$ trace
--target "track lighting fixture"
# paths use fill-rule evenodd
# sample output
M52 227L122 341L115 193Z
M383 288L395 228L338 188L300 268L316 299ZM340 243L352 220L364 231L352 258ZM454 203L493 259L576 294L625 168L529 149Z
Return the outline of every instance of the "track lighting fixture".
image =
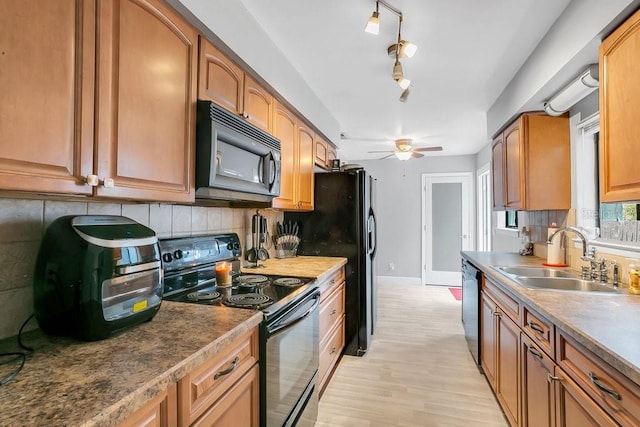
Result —
M369 19L365 28L365 31L372 34L377 35L378 35L379 31L379 9L378 2L376 2L376 9L372 14L372 15Z
M403 90L400 99L401 102L406 102L409 94L408 88L411 82L410 80L405 78L403 73L402 66L399 59L406 57L410 58L416 53L417 49L416 45L408 41L402 39L401 34L401 28L403 20L403 13L383 0L376 0L376 9L373 13L368 22L365 31L377 35L379 31L379 6L380 4L397 16L399 20L397 40L394 44L390 45L387 50L389 56L392 56L395 60L393 68L393 78Z

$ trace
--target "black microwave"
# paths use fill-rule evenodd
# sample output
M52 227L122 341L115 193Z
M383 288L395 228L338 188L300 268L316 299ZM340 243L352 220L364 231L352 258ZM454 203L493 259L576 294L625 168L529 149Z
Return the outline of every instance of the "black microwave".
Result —
M270 203L272 198L278 196L280 192L280 141L276 138L210 101L198 100L197 112L196 151L196 198L240 202L253 202Z

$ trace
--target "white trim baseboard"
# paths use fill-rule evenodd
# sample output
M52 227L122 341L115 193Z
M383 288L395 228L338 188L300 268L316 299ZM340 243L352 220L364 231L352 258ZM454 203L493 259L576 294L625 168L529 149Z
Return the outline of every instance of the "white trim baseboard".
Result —
M378 284L383 284L388 285L386 284L394 285L398 284L407 285L422 285L420 277L411 277L389 276L377 276L377 280Z

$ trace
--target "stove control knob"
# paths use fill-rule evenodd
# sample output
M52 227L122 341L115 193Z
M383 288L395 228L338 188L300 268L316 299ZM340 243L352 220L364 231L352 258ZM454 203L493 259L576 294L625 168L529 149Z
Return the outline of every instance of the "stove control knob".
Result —
M233 243L233 249L235 250L239 250L240 248L240 243L236 242L237 243Z
M173 258L177 260L183 258L183 251L179 249L173 253Z
M172 261L173 259L173 257L171 253L164 253L162 256L162 260L166 263L168 263Z
M234 243L230 242L226 245L227 250L233 250L233 244Z

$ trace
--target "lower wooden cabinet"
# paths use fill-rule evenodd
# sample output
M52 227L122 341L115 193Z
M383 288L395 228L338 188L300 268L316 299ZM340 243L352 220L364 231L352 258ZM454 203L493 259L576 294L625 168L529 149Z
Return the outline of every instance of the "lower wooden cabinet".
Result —
M319 346L320 350L319 367L317 381L319 393L321 394L328 383L344 347L345 297L345 276L344 267L341 268L331 273L327 278L322 280L319 284L321 295L319 317L319 337L320 341Z
M173 383L169 388L152 399L118 425L118 427L132 427L136 426L153 427L177 427L177 387Z
M640 386L583 346L547 319L504 291L496 284L484 277L482 281L480 316L481 365L503 411L511 426L545 427L550 426L568 427L597 426L640 426Z
M482 293L481 316L481 327L482 331L481 342L482 366L501 406L507 418L511 425L520 425L520 331L517 324L506 315L506 311L492 299L488 290L492 285L488 282L484 283L485 288Z

